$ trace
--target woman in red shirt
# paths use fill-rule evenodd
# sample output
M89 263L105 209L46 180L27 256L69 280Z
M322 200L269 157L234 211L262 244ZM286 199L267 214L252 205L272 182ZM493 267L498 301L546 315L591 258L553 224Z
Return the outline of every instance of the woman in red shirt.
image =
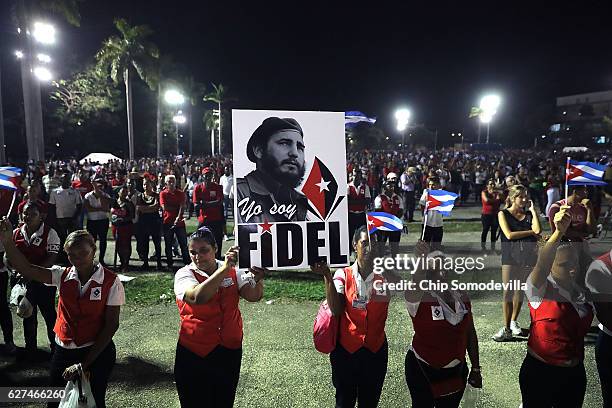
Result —
M524 408L577 407L582 406L586 389L586 376L584 364L584 337L589 330L594 316L593 307L586 297L587 292L575 282L579 266L578 248L573 243L560 243L571 222L570 207L564 205L555 215L553 221L556 228L540 252L537 262L527 280L526 294L528 299L531 318L530 334L528 342L527 353L520 370L519 381Z
M502 198L502 193L495 189L495 182L493 179L489 179L487 183L486 189L481 192L482 210L481 220L483 229L481 235L481 249L486 252L486 240L489 229L491 236L491 251L495 251L496 239L497 238L498 224L497 216Z
M175 360L174 374L181 407L185 408L206 406L232 408L239 379L242 354L242 318L238 305L240 297L251 302L259 301L263 296L263 281L266 270L258 267L251 268L249 273L236 270L237 247L232 247L226 252L224 261L215 260L216 241L212 232L206 227L202 227L190 236L188 246L192 263L178 270L175 276L174 289L181 322Z

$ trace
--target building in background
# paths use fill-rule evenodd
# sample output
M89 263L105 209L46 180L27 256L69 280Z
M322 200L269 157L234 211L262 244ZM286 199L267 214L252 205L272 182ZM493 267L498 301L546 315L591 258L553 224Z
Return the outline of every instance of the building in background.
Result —
M612 115L612 90L588 93L557 97L556 102L556 121L550 128L550 134L556 144L592 146L598 145L603 147L610 144L612 140L612 123L610 119Z

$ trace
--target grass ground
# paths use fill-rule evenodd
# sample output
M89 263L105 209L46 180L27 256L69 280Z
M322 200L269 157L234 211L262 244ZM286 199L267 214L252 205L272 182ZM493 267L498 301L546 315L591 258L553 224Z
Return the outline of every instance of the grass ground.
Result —
M333 406L333 389L328 355L317 353L312 344L312 326L319 302L324 297L323 286L319 278L303 272L276 272L266 279L264 300L257 303L240 302L244 325L243 361L236 401L236 407L316 407ZM178 407L178 402L172 372L179 321L172 291L173 276L170 272L136 273L137 279L125 284L127 304L122 310L121 326L114 339L119 354L107 395L108 407ZM526 351L526 339L501 344L493 342L489 337L500 327L501 311L497 293L474 294L473 311L479 338L484 387L479 407L517 408L520 402L518 372ZM401 300L393 299L386 328L389 344L389 365L380 407L410 407L410 399L404 379L403 362L412 334L412 325ZM35 364L18 362L4 357L0 362L0 385L29 385L44 384L46 363ZM446 224L444 241L459 252L468 246L479 248L479 222L463 221ZM585 407L601 407L600 387L594 360L594 334L588 336L585 363L588 381ZM499 256L492 255L487 258L485 271L461 277L479 281L499 278ZM15 316L15 337L18 345L24 345L20 319ZM402 237L402 250L407 252L409 243L417 239L414 232ZM45 338L44 325L39 317L39 343ZM523 311L520 318L525 326L528 322L527 313ZM608 242L597 246L598 250L611 246ZM107 261L114 249L110 243ZM188 229L194 229L191 221Z

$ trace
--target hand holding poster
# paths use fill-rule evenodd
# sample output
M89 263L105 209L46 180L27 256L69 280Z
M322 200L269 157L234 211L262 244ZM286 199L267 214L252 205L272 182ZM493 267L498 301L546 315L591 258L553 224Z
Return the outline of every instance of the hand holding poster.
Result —
M239 258L240 269L256 266L278 269L305 268L316 262L324 260L331 266L343 266L348 264L349 245L348 228L348 215L346 195L340 193L347 192L345 162L344 113L318 112L256 111L234 110L232 114L235 187L236 241L240 247Z

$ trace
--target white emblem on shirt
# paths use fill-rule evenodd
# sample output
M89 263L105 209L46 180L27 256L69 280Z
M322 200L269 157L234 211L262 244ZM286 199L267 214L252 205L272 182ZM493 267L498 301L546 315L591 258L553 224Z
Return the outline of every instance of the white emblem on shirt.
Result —
M434 321L439 320L444 320L444 315L443 311L442 306L431 306L432 316L432 318Z
M226 277L228 278L224 278L220 286L224 288L226 288L232 286L234 283L232 278Z
M90 300L101 300L101 287L94 287L96 288L92 288L90 294Z
M42 242L42 237L35 237L32 241L32 245L37 246L39 246Z

